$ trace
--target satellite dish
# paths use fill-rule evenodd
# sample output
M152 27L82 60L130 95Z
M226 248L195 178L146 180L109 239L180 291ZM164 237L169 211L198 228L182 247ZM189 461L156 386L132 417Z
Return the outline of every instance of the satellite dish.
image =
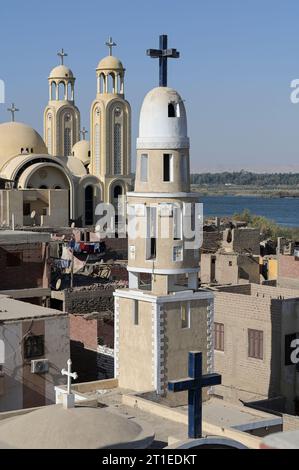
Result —
M57 281L55 286L56 290L60 290L62 282L60 277Z
M75 228L75 222L72 222L71 227L71 228Z
M34 219L36 215L36 211L34 210L33 210L30 215L31 219Z

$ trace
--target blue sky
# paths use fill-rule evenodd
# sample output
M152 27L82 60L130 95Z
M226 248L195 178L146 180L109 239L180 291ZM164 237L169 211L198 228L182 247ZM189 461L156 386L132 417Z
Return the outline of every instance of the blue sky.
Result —
M169 47L176 47L181 53L181 59L169 61L169 85L177 89L185 100L188 114L189 134L191 141L191 164L193 171L242 169L267 170L299 170L299 104L295 105L290 102L290 82L299 77L299 2L295 0L186 0L114 1L90 0L83 2L69 0L45 2L34 0L21 1L11 0L0 3L0 78L6 82L6 105L0 104L0 122L8 120L7 105L14 101L19 108L18 119L33 126L41 133L43 110L48 98L47 77L51 69L59 62L56 53L62 46L69 53L66 62L71 67L76 77L76 102L82 113L82 126L89 128L89 109L96 92L95 68L99 60L108 53L103 43L111 34L118 45L115 51L126 67L126 96L132 105L133 115L133 144L138 130L138 116L143 97L158 81L158 62L145 56L145 49L158 46L158 34L169 34ZM135 158L135 150L133 145L133 161Z

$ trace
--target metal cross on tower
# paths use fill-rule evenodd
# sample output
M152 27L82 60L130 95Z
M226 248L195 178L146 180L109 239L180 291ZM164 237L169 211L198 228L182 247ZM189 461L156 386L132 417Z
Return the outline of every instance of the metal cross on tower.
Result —
M112 52L113 48L114 47L118 45L113 41L112 37L109 37L105 44L109 49L109 55L112 56Z
M180 53L175 49L168 49L167 47L168 39L167 35L160 35L160 41L159 45L160 49L149 49L146 51L147 55L153 58L159 58L159 86L166 87L167 85L167 58L180 58Z
M63 47L59 53L58 51L57 55L60 57L61 61L61 65L65 64L64 63L64 57L68 56L68 54L64 52L64 51Z
M72 363L71 359L68 359L67 364L68 367L67 370L63 369L61 370L61 374L67 376L67 392L69 396L71 393L71 381L72 377L75 381L78 377L78 374L75 372L72 373L71 370Z
M82 133L83 139L84 141L86 136L86 135L88 132L84 126L80 132L81 135Z
M15 113L19 111L19 109L15 107L15 105L13 102L10 108L7 108L7 111L11 112L12 118L12 122L16 121L15 120Z
M188 391L188 434L189 438L198 438L202 437L202 388L221 384L221 374L213 373L202 375L202 352L189 352L188 371L189 377L184 379L168 382L168 390L175 392Z

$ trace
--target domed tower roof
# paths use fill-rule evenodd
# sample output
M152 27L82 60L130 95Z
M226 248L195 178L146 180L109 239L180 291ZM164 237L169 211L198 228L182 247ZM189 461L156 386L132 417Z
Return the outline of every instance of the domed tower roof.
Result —
M81 140L74 145L72 149L72 156L80 160L85 165L91 164L90 163L90 142L86 140Z
M139 124L139 137L137 140L137 149L144 149L157 148L161 149L166 148L170 149L189 148L189 139L187 133L187 121L186 112L183 100L177 91L168 87L156 87L149 92L145 97L141 108Z
M121 69L123 72L124 68L122 62L117 58L113 56L107 56L101 60L99 62L96 70L116 70L120 71Z
M68 67L64 65L59 65L52 69L51 73L50 71L49 79L61 79L59 78L66 79L70 79L74 78L74 76L72 70Z
M48 154L48 151L42 138L34 129L27 125L19 122L9 122L0 124L0 168L11 158L25 152L37 154Z

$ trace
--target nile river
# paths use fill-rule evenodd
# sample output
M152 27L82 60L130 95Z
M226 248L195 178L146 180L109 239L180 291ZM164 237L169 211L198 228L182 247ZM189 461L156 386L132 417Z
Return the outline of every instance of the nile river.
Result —
M214 216L232 216L233 214L242 212L244 209L248 209L251 213L267 217L272 220L281 225L292 227L299 227L299 198L267 198L250 196L206 196L199 199L204 204L203 208L205 217Z

